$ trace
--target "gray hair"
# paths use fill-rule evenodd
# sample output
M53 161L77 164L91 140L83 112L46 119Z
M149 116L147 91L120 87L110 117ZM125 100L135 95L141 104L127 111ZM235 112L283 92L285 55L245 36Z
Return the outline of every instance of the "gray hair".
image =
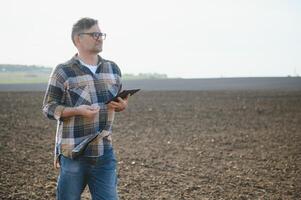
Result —
M74 45L75 45L75 42L74 37L83 31L89 29L93 26L99 23L98 22L98 21L94 19L90 18L89 18L85 17L87 18L82 18L75 23L72 28L71 38Z

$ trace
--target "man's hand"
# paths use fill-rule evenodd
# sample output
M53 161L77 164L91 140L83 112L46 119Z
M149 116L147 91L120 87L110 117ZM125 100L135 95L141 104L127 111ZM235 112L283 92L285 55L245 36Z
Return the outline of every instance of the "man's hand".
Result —
M100 108L97 106L81 105L77 107L76 108L76 109L79 115L81 115L88 118L92 118L99 112Z
M130 95L128 94L126 98L122 99L121 97L118 97L118 102L112 101L108 104L108 110L113 110L117 112L118 112L122 111L126 109L128 105L128 100Z
M54 158L54 162L53 165L54 163L54 168L57 169L61 168L60 167L59 159L57 157L55 160Z

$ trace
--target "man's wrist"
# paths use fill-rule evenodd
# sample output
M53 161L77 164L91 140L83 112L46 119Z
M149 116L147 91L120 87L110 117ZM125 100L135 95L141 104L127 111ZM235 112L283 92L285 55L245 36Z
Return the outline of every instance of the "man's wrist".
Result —
M73 107L73 111L74 115L82 115L81 108L80 110L79 106L75 107Z

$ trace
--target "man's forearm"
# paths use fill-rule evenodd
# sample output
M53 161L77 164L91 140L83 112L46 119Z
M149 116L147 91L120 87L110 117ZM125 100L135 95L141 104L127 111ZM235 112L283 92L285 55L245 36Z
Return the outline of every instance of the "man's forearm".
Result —
M66 107L61 114L61 117L70 117L78 115L80 115L80 113L78 109L76 108L78 107Z
M100 111L100 107L96 106L85 105L81 105L77 107L65 107L61 114L61 117L72 117L78 115L79 115L90 118L95 116Z

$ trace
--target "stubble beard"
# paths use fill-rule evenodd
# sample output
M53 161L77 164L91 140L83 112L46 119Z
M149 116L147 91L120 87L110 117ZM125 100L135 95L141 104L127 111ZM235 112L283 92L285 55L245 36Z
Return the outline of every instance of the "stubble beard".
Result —
M100 44L101 45L96 45L92 50L93 52L98 54L98 53L102 52L102 45Z

